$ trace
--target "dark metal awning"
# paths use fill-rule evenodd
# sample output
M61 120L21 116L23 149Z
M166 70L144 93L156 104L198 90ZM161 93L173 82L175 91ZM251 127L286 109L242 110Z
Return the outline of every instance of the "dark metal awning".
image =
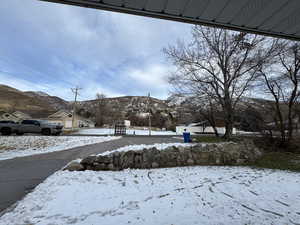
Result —
M297 40L300 40L300 0L41 0L46 1L60 3L105 10L164 19L189 23L206 25L260 34Z

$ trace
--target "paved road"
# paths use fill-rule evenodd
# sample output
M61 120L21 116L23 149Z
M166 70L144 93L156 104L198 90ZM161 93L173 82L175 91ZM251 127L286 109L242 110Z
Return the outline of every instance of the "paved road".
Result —
M168 137L124 137L117 140L75 148L68 150L24 157L0 161L0 212L7 208L17 201L21 199L30 191L50 175L64 166L71 160L84 157L91 154L95 154L111 150L128 145L137 144L145 144L162 143L179 142L176 139Z

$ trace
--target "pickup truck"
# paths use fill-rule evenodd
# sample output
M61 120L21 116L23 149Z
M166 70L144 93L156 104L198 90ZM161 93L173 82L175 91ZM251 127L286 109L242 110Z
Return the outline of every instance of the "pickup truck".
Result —
M0 133L3 135L9 135L13 134L22 135L26 133L34 133L46 135L57 135L61 134L63 126L60 125L50 124L45 121L39 120L24 120L19 123L13 123L9 121L0 122Z

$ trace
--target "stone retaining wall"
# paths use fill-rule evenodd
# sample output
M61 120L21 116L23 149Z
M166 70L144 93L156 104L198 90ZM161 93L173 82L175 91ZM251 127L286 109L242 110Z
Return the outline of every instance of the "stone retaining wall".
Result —
M98 171L109 170L117 171L129 168L143 169L154 168L160 168L182 166L205 165L242 165L254 161L260 157L263 153L257 148L256 148L252 142L246 142L238 143L228 142L230 143L210 144L198 144L194 146L186 147L170 147L164 150L159 150L155 148L149 149L144 149L140 151L114 152L108 155L89 156L78 162L75 161L68 164L65 170L73 171L92 170Z

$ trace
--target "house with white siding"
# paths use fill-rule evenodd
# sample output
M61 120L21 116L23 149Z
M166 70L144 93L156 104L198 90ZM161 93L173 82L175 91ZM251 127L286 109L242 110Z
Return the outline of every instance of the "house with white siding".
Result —
M200 121L202 122L193 123L186 125L182 125L176 126L176 133L179 134L183 134L183 133L186 128L186 131L191 133L192 134L212 134L214 133L214 129L213 128L208 122L209 121ZM226 130L224 122L220 121L216 121L216 128L219 134L225 134ZM236 128L233 128L233 134L236 134Z
M72 128L72 123L74 122L74 128L87 127L95 127L95 123L92 121L88 119L82 117L76 114L74 114L74 121L73 119L73 113L69 111L61 110L51 115L47 118L48 122L58 124L63 125L65 129L69 129Z

